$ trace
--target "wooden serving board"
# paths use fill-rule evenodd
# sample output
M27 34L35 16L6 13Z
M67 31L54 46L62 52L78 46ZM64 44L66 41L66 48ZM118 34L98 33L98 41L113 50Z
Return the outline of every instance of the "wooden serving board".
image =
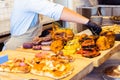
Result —
M92 61L90 61L82 59L75 59L75 60L72 64L74 65L74 69L72 74L67 77L61 80L80 80L89 73L93 70L93 65ZM30 73L25 74L19 73L14 73L0 72L0 80L26 80L31 78L34 79L32 78L39 80L54 80L51 78L45 77L34 75ZM17 57L21 58L24 57L28 59L32 59L33 58L35 54L33 53L27 52L15 51L11 50L8 50L0 52L0 54L8 54L9 59L12 59Z
M78 58L82 59L80 58L88 60L93 62L94 67L98 67L99 66L112 56L114 54L119 51L120 51L120 41L115 41L115 43L113 47L107 50L101 51L99 52L102 54L97 57L91 58L87 58L83 57L79 54L72 55L76 58ZM88 29L85 30L80 32L81 33L75 34L78 35L84 34L91 35L92 34L90 30Z
M77 54L73 55L74 58L78 58L88 60L93 62L94 67L98 67L99 66L112 56L113 54L119 51L120 51L120 41L115 41L115 45L111 48L107 50L101 51L99 52L102 53L98 56L93 58L87 58L83 57L79 54ZM28 52L29 54L29 52L36 53L41 52L41 50L35 50L29 49L17 48L16 50L24 52ZM50 50L49 52L51 52Z
M38 53L42 51L43 50L37 50L29 49L25 49L21 47L16 49L18 51L28 52L32 53L30 52L34 53Z
M94 67L98 67L99 66L112 56L114 54L119 51L120 51L120 41L115 41L115 45L111 48L107 50L101 51L99 52L102 53L98 56L93 58L87 58L83 57L79 54L77 54L73 55L74 58L85 59L93 62Z

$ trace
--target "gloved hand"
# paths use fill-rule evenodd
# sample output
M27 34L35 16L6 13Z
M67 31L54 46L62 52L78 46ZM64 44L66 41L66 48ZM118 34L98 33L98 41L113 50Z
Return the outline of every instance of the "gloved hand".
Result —
M90 29L94 36L95 35L99 35L102 30L102 28L98 25L95 23L91 21L90 21L86 24L84 25L86 26Z

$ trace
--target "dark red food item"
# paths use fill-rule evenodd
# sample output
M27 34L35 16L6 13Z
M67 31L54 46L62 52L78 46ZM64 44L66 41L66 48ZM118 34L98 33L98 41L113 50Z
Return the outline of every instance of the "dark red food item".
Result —
M23 48L28 49L32 48L33 47L33 43L27 42L28 43L23 43Z
M84 46L88 46L95 45L95 41L92 39L87 39L89 40L84 40L81 45Z
M95 50L87 50L81 49L77 51L77 54L81 54L83 57L92 58L100 55L100 54L97 50L93 49Z

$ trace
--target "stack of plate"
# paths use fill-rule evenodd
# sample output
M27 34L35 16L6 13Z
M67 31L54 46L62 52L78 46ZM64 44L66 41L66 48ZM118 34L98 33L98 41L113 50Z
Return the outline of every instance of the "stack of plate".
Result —
M102 76L107 80L120 80L120 65L116 65L112 66L109 66L106 68L105 69L103 72L104 75Z

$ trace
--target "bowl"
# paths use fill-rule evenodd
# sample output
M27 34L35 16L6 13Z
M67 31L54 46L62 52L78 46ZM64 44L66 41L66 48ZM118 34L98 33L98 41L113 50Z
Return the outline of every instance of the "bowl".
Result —
M118 24L120 24L120 16L111 16L110 19L113 23Z
M103 77L107 80L120 80L120 65L116 65L114 66L110 66L106 67L103 71Z

